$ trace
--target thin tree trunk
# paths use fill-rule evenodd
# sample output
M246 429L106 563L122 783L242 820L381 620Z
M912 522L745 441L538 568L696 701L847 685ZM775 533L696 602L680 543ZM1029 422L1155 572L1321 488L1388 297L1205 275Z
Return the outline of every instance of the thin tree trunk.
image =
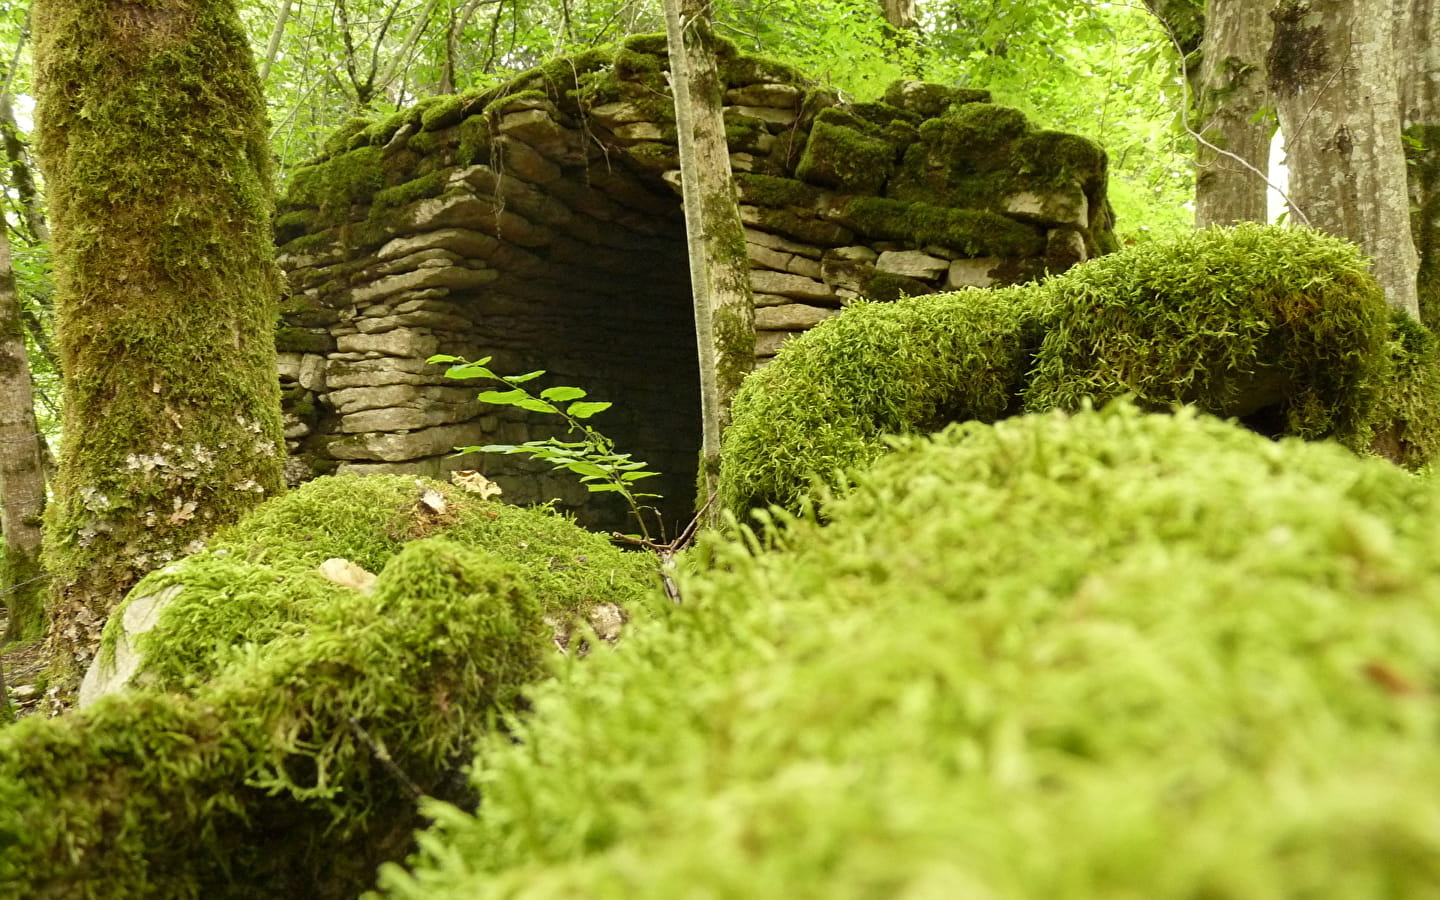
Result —
M664 0L675 108L702 393L702 503L715 491L720 465L720 438L729 423L731 402L745 375L753 369L755 346L754 315L743 226L740 220L723 121L723 87L720 80L707 4L701 0Z
M258 76L261 82L265 82L276 58L286 25L291 12L292 0L282 0L264 57L260 64Z
M1270 14L1276 28L1267 59L1269 82L1285 137L1293 206L1299 207L1312 226L1355 242L1373 259L1373 271L1391 305L1419 317L1416 289L1417 256L1411 234L1406 165L1401 139L1392 0L1281 0Z
M36 15L37 151L49 193L55 260L57 334L65 398L60 464L47 517L45 557L51 576L51 669L72 677L90 660L109 611L144 573L200 548L209 535L282 488L282 443L273 333L279 290L270 226L272 182L263 99L250 48L232 0L157 0L142 7L126 0L37 0Z
M1210 0L1205 17L1204 51L1198 80L1196 129L1204 140L1197 145L1196 226L1202 227L1267 220L1267 183L1262 173L1267 172L1270 144L1275 122L1274 112L1268 111L1264 67L1270 24L1265 7L1251 0Z
M7 232L0 226L0 531L4 540L4 559L0 571L0 597L10 613L4 641L38 638L44 626L44 579L40 561L42 531L41 522L46 493L43 446L34 411L35 398L32 384Z
M1433 0L1396 0L1397 58L1400 64L1399 80L1401 124L1406 135L1412 231L1419 257L1417 292L1422 321L1432 328L1440 328L1440 43L1440 4Z

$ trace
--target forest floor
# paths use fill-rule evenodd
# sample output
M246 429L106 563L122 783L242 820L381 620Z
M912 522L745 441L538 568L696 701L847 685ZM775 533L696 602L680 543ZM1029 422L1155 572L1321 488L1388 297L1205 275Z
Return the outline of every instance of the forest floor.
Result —
M4 681L17 717L22 717L38 711L44 692L42 683L45 666L43 641L35 640L17 644L6 644L0 648L0 667L3 671ZM3 633L8 623L8 612L0 606L0 633Z

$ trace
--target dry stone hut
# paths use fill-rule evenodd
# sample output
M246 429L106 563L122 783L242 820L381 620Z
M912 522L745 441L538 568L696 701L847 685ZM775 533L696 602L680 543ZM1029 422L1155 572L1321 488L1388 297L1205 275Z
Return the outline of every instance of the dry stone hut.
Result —
M478 384L449 382L430 355L493 356L497 372L548 371L545 384L572 384L616 405L595 421L602 430L666 476L650 481L669 499L664 511L670 524L689 518L699 441L698 387L673 120L663 37L646 37L549 64L489 93L432 98L378 123L357 120L333 136L322 159L295 172L276 219L281 262L291 286L277 338L293 481L326 472L443 474L454 468L480 468L519 504L553 499L589 525L618 526L622 517L606 495L590 495L572 478L514 456L450 456L455 446L519 442L553 434L553 421L477 402ZM895 83L880 103L848 103L784 65L727 51L722 54L728 140L748 241L760 362L774 354L785 339L837 313L847 302L1020 282L1065 269L1112 245L1104 152L1081 137L1033 128L1019 111L993 105L985 92L914 82Z

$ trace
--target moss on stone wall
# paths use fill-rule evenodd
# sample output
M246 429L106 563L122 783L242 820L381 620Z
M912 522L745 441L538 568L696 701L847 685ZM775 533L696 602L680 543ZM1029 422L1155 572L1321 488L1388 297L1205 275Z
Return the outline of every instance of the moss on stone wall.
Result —
M1043 253L1043 241L1037 229L1000 215L982 210L959 209L878 197L855 197L847 202L839 221L871 238L906 241L918 246L932 244L949 248L969 256L1025 257Z

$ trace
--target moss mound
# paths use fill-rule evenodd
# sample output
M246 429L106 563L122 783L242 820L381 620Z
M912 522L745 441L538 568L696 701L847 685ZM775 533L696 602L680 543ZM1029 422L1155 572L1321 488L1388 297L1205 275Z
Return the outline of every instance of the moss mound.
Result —
M330 582L317 572L322 562L338 556L377 573L412 539L431 535L447 537L473 550L488 553L522 569L545 617L555 623L584 618L597 602L628 608L641 601L654 581L652 562L646 556L619 551L608 540L544 509L523 508L479 498L455 486L404 476L339 476L316 479L263 506L212 541L210 549L150 575L132 593L132 598L180 585L181 590L153 627L136 641L143 659L136 681L164 690L188 690L204 683L254 644L263 644L281 635L304 633L325 609L342 608L355 591ZM126 607L122 605L110 621L104 652L109 652ZM441 512L421 500L427 490L441 497Z
M688 605L541 689L518 742L486 741L474 778L486 800L475 817L432 803L437 822L413 873L387 868L381 880L389 898L683 897L700 883L712 897L1228 898L1426 896L1440 877L1440 807L1431 788L1439 777L1440 563L1433 523L1440 514L1437 487L1382 461L1361 459L1334 445L1271 440L1189 411L1159 417L1118 402L1097 413L1031 415L907 440L829 508L827 525L792 520L767 537L772 549L717 548L719 565L685 585Z
M1018 410L1075 409L1129 394L1150 410L1190 403L1212 414L1238 417L1263 434L1335 439L1356 450L1376 449L1409 466L1424 465L1440 451L1440 375L1433 336L1403 315L1392 316L1355 247L1311 230L1243 225L1197 232L1172 242L1141 245L1078 266L1063 275L1018 288L904 300L879 309L861 304L787 344L773 364L750 378L737 397L723 452L721 503L736 513L771 504L799 510L815 479L867 462L883 452L886 433L930 432L950 420L991 420Z
M404 854L416 825L415 792L463 800L470 791L455 773L473 754L474 741L518 703L520 689L548 675L553 621L597 603L633 604L652 580L647 559L620 551L556 515L479 500L457 488L408 478L323 478L262 507L218 539L212 549L154 575L139 590L174 584L184 588L142 641L151 687L102 698L86 711L51 720L28 719L0 731L0 896L87 898L224 896L353 897L371 882L376 864ZM372 592L332 586L314 573L315 564L336 555L380 572ZM442 509L420 499L422 489L445 499Z

